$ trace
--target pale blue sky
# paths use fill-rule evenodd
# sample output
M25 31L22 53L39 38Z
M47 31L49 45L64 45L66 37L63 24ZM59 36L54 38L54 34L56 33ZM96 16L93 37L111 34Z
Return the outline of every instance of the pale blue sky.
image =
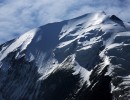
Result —
M43 25L47 23L58 21L71 18L84 14L91 12L95 12L104 11L108 14L115 14L119 17L125 21L129 21L130 23L130 0L0 0L0 43L2 43L15 37L33 28Z

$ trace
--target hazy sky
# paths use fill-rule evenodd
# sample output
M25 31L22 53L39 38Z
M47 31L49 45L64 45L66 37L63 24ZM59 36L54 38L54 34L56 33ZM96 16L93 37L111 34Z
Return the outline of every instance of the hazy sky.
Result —
M105 11L108 15L115 14L119 17L125 21L129 21L130 23L130 0L0 0L0 43L2 43L15 37L31 29L50 22L60 21L66 19L72 18L77 16L91 12Z

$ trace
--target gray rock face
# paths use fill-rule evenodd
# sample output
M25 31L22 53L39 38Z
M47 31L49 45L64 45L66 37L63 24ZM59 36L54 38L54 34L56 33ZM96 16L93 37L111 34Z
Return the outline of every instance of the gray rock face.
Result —
M0 100L129 100L130 98L130 63L130 24L123 21L114 15L108 16L103 12L98 13L91 13L72 19L60 22L48 24L32 30L13 40L9 41L5 43L0 46Z

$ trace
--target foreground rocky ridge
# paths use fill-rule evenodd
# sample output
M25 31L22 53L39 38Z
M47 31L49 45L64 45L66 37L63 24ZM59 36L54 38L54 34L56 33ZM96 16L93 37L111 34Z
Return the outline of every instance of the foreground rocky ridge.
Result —
M129 65L130 55L130 24L123 21L114 15L108 16L103 12L99 13L90 13L73 19L55 23L51 23L32 30L13 40L9 41L5 43L0 46L0 67L1 65L0 74L0 100L99 100L130 100L130 69Z

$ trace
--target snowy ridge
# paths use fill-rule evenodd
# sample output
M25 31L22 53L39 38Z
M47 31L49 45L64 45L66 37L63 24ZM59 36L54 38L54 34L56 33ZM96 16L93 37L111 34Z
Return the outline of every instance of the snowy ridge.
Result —
M3 53L3 50L1 51L2 53L0 57L0 61L2 61L10 52L14 52L13 51L18 49L19 48L20 48L20 52L21 52L26 49L26 48L32 40L35 35L35 34L37 30L38 29L34 29L24 34L15 40L8 48L4 47L2 48L6 48Z

